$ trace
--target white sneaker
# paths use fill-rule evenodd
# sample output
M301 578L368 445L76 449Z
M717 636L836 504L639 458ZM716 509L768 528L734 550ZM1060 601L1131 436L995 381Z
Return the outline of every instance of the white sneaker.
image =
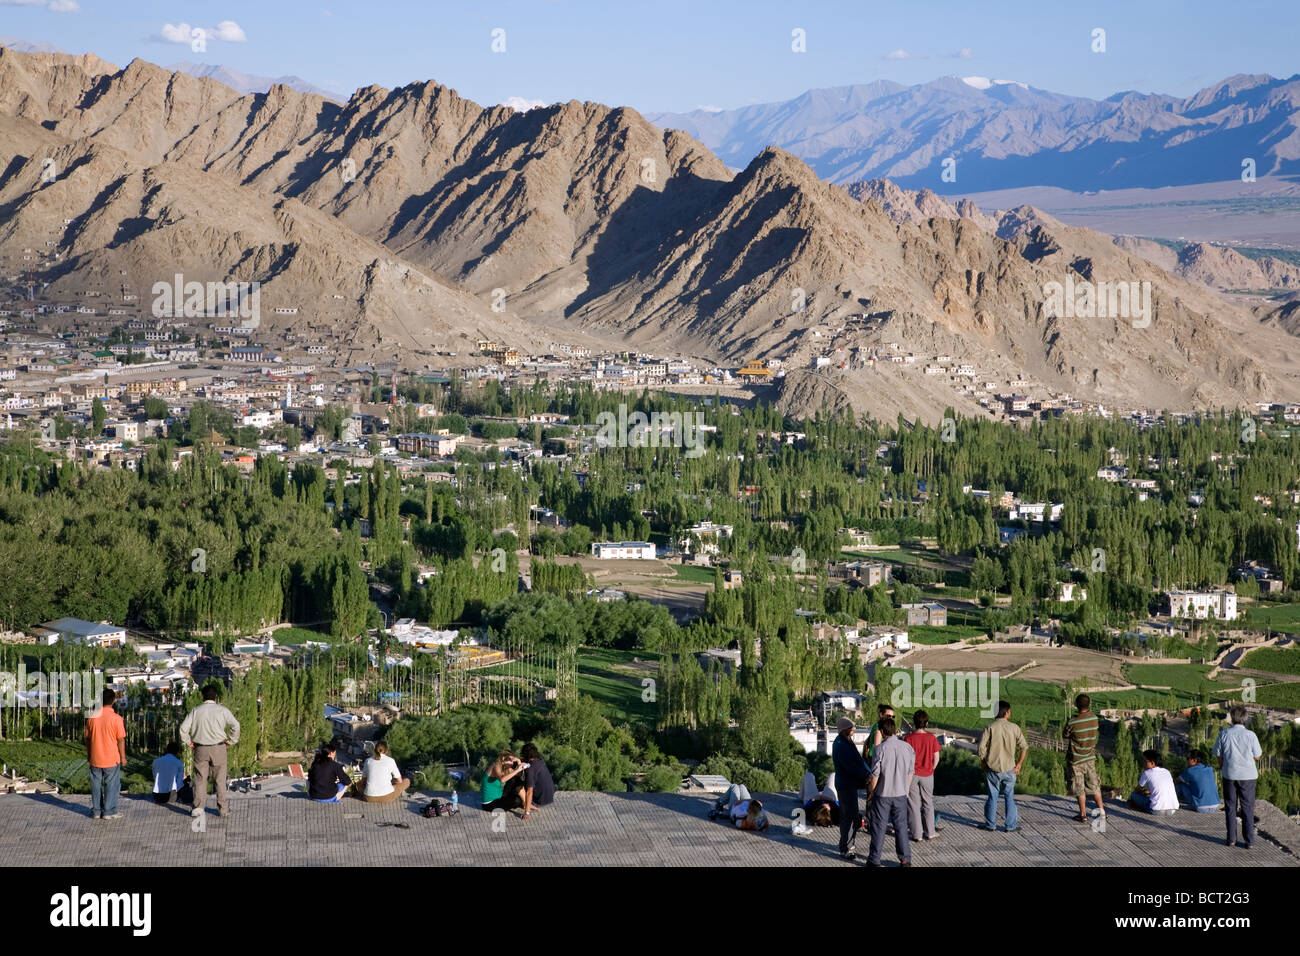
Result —
M206 809L199 807L195 807L190 814L193 817L199 817L203 815Z

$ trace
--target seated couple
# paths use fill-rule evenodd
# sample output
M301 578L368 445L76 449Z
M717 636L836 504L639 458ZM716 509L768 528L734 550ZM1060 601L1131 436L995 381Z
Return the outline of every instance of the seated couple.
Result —
M379 803L394 802L410 786L410 780L402 777L394 760L388 754L388 745L382 741L375 745L374 754L365 761L361 778L354 783L340 763L336 760L337 744L330 742L321 748L308 773L308 797L316 802L337 803L351 788L351 795L366 802Z
M522 749L522 758L509 751L502 751L484 773L481 781L482 809L489 812L499 809L510 810L522 807L524 819L529 818L536 807L548 805L554 800L555 786L548 769L537 748L531 743Z
M1161 756L1158 751L1148 750L1142 753L1144 771L1138 781L1138 786L1129 799L1130 806L1158 815L1173 815L1179 807L1180 799L1197 812L1214 812L1221 808L1214 772L1204 761L1204 754L1198 750L1189 750L1187 766L1176 783L1168 770L1164 768Z

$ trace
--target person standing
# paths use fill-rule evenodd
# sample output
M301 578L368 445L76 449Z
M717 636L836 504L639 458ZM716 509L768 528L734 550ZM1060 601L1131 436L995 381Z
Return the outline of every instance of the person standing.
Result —
M1079 694L1075 699L1076 713L1066 723L1063 733L1064 740L1068 741L1067 764L1069 779L1068 792L1077 798L1080 813L1073 818L1077 822L1087 822L1087 796L1092 794L1102 817L1105 813L1099 776L1096 767L1096 747L1099 737L1099 720L1090 710L1091 700L1087 694Z
M218 702L220 694L219 685L212 683L202 689L203 702L189 713L181 724L180 735L183 744L194 750L194 803L191 816L200 817L205 811L208 775L211 770L215 784L218 813L223 817L228 815L226 781L228 757L227 747L239 743L240 724L231 711Z
M862 755L868 767L872 765L875 749L883 739L880 727L880 721L887 717L893 719L895 715L892 706L883 703L878 705L877 711L878 715L877 720L869 730L862 749ZM868 787L864 799L864 814L869 818L872 795L871 787Z
M868 866L879 867L888 824L892 823L895 834L896 851L901 866L910 866L910 853L908 823L908 797L915 772L916 752L895 735L896 727L893 717L882 717L878 724L882 740L875 748L868 785L871 796L870 824L871 838Z
M836 786L840 800L840 830L839 851L842 858L848 860L855 859L855 844L859 821L859 791L865 787L869 776L869 768L853 741L854 723L849 717L841 717L837 724L838 734L832 746L832 753Z
M1020 727L1010 721L1011 703L999 700L997 717L986 727L979 744L979 755L986 778L988 793L985 806L985 820L978 829L996 831L997 802L1000 793L1004 803L1006 832L1016 832L1020 830L1014 796L1015 784L1028 751L1027 742Z
M909 832L912 841L937 839L934 812L934 774L941 748L938 739L928 731L928 713L923 710L917 710L913 719L915 730L902 739L915 751L915 766L914 775L907 795Z
M123 718L114 711L116 692L107 688L103 691L101 708L85 721L85 735L90 773L91 801L91 819L117 819L122 817L117 808L120 791L121 773L126 761L125 728Z
M1223 786L1227 833L1225 845L1237 846L1237 817L1239 807L1242 818L1243 847L1249 849L1253 847L1255 836L1254 807L1258 774L1257 763L1263 754L1257 735L1245 726L1247 712L1245 706L1237 705L1230 709L1231 726L1220 731L1211 754L1218 759Z

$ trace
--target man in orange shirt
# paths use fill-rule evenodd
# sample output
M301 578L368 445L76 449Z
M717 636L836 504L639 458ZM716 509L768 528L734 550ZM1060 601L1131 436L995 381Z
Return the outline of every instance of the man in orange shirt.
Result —
M118 819L121 815L117 811L122 769L126 762L125 729L123 718L114 712L115 692L111 689L104 689L102 699L102 706L98 713L86 719L85 732L90 767L91 805L91 819Z

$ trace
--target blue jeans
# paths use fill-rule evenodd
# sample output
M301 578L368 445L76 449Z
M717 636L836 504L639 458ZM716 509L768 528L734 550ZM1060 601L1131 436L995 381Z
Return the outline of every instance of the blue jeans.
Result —
M110 816L116 813L120 789L120 764L105 768L90 767L91 807L91 816Z
M340 803L344 795L348 788L345 784L339 783L336 795L330 798L322 798L320 799L312 798L314 802L331 803Z
M1187 804L1198 813L1207 813L1216 812L1222 809L1222 804L1218 803L1210 805L1198 805L1195 800L1195 795L1190 787L1180 782L1176 782L1175 786L1177 795L1182 802Z
M1155 815L1172 815L1176 812L1174 809L1160 810L1156 810L1152 808L1150 795L1136 790L1131 794L1129 801L1130 805L1136 808Z
M1018 825L1018 813L1014 799L1016 776L1013 771L995 772L986 770L986 781L988 794L985 805L985 824L990 828L995 828L998 796L1002 793L1004 804L1005 827L1010 831Z

